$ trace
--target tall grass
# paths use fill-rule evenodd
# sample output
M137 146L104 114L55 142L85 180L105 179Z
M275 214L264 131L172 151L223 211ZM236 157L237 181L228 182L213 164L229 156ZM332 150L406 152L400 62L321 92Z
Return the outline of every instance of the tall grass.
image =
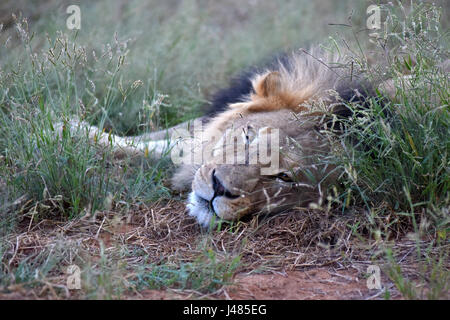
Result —
M80 4L82 19L81 30L66 30L66 6L48 2L24 8L24 12L32 18L29 22L10 1L11 11L0 37L0 160L1 184L6 186L2 195L4 206L3 215L31 214L34 218L47 217L70 217L104 208L109 199L134 202L169 196L167 188L163 186L169 161L154 163L146 159L113 161L111 151L90 145L84 132L73 135L66 130L60 139L55 123L64 123L75 116L118 134L135 134L168 126L201 114L211 93L226 82L229 77L242 68L285 49L306 45L319 35L326 36L327 21L322 22L314 37L308 30L314 22L314 12L344 16L350 1L331 10L325 6L304 1L275 4L271 2L251 3L231 2L226 4L196 1L147 2L143 1L91 2L85 1Z
M28 204L24 209L39 218L43 216L72 217L84 212L91 212L102 208L105 201L111 193L117 193L121 191L120 180L114 177L119 175L121 180L128 179L128 174L120 173L120 169L111 164L111 154L108 149L100 150L88 142L87 136L82 133L74 137L69 130L60 130L56 127L58 123L65 123L74 116L84 119L87 115L86 104L91 106L99 103L94 94L95 84L89 77L94 67L101 68L105 79L109 84L100 111L102 122L107 115L105 111L119 95L124 99L134 91L138 84L132 84L121 93L114 89L117 84L117 78L123 63L124 55L119 51L107 58L102 67L88 62L85 49L75 44L76 34L71 37L60 32L56 39L46 38L48 47L45 51L37 53L32 49L33 36L25 19L17 19L16 26L25 55L23 59L5 69L0 80L2 88L0 94L1 110L0 145L3 163L1 170L11 202L24 196ZM36 201L32 205L28 200ZM126 162L122 167L127 168Z
M450 91L448 38L449 34L444 25L442 9L429 3L416 3L405 9L400 1L392 5L380 5L385 20L384 30L367 51L359 51L358 40L352 49L351 63L361 68L375 83L392 77L396 95L390 100L384 99L384 92L377 90L378 97L371 100L370 108L363 109L358 105L349 105L355 114L346 124L346 132L335 140L337 147L331 161L341 169L342 192L337 196L341 209L358 208L367 215L367 223L359 228L368 231L379 243L387 264L382 268L405 298L412 299L426 298L437 299L448 297L448 281L450 273L448 267L450 219L449 213L450 201L450 122L449 95ZM412 241L413 259L421 273L420 280L412 281L405 275L401 265L400 250L390 241L399 239L406 234ZM381 64L374 67L368 65L366 52Z
M371 107L363 109L358 105L348 105L354 112L354 116L346 125L347 129L341 141L348 141L342 148L337 148L337 163L342 169L343 184L348 187L341 197L343 207L359 204L369 210L407 217L411 227L417 228L416 215L424 213L427 219L433 220L436 226L449 219L445 215L435 214L437 208L449 206L450 168L449 150L450 144L449 103L448 52L448 35L441 28L441 10L430 4L419 4L412 6L405 21L396 11L402 3L395 7L388 5L380 7L387 17L385 36L381 35L367 52L380 63L374 66L367 65L367 53L358 51L357 44L351 52L355 53L351 58L354 65L365 69L366 76L370 78L376 83L390 78L394 78L395 96L391 101L384 99L383 92L377 91L380 97L371 101Z

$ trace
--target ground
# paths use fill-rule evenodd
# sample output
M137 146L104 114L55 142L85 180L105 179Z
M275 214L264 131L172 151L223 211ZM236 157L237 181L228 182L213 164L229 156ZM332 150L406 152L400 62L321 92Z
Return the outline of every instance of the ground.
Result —
M234 284L221 290L214 298L234 300L327 300L376 299L382 297L383 291L375 290L369 290L366 285L366 280L354 275L361 272L357 269L345 269L337 270L331 267L311 267L305 268L301 271L293 271L281 273L259 274L237 274L234 280ZM145 290L130 297L133 299L189 299L190 295L171 290ZM401 298L398 292L393 298Z
M182 202L172 201L167 204L156 204L119 216L111 212L98 212L95 217L86 217L64 222L45 220L36 223L29 218L20 223L21 232L9 237L8 242L12 244L9 265L17 265L26 257L35 257L43 252L71 250L63 259L73 259L78 265L82 261L93 270L102 273L101 261L107 257L108 265L106 272L114 276L107 279L111 287L112 297L124 299L259 299L384 299L387 293L390 299L404 299L382 267L381 279L383 290L367 289L367 266L377 263L371 257L379 246L375 244L352 239L349 234L345 234L345 219L328 216L310 210L300 209L271 217L257 218L236 225L234 230L229 226L220 231L206 231L200 228L193 219L187 216ZM225 284L209 290L200 285L195 288L183 287L173 282L169 285L132 285L139 276L137 266L162 261L193 261L196 255L201 256L205 246L212 248L219 253L215 259L225 266L227 260L239 255L239 264ZM51 272L39 285L29 289L26 283L0 289L0 299L80 299L89 294L89 286L103 286L100 282L83 284L81 290L69 290L66 285L68 275L59 269ZM403 270L407 271L414 259L414 242L406 239L399 242L397 248L403 247ZM89 275L82 276L82 281L89 281ZM414 268L408 273L414 278ZM69 261L59 262L68 265ZM104 293L108 298L107 288ZM115 290L121 288L120 294Z

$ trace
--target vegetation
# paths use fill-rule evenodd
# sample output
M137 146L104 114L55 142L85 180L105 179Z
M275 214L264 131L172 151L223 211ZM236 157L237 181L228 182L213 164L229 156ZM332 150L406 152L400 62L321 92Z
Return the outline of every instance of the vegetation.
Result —
M369 37L365 29L367 3L359 1L280 1L219 2L197 1L101 1L81 3L82 25L80 30L67 30L65 5L46 0L30 5L7 0L0 5L0 193L0 291L9 292L18 287L45 289L56 296L69 295L64 282L64 269L71 264L81 265L84 286L79 297L98 298L119 298L131 290L167 287L205 293L216 292L231 281L236 272L254 268L252 257L264 232L273 227L273 220L238 223L211 234L202 232L185 222L179 223L183 209L168 211L181 196L170 192L167 182L171 169L170 159L133 158L115 159L111 151L88 142L86 132L73 133L63 128L61 137L57 126L77 117L117 134L134 135L173 125L201 114L213 92L240 70L279 52L322 42L328 49L350 48L349 69L358 68L374 79L409 76L409 80L396 82L396 100L382 104L374 100L370 110L360 111L348 122L347 140L327 160L342 169L341 184L326 207L315 209L333 216L339 223L339 231L321 230L313 218L307 216L307 241L294 243L298 252L313 243L331 245L339 253L341 242L330 239L348 234L373 247L366 252L374 262L384 265L384 271L405 298L445 298L449 291L450 178L449 77L443 66L448 60L448 36L444 8L425 3L404 8L400 2L382 6L383 29L378 38ZM149 228L127 234L135 242L131 243L115 233L134 219ZM418 281L427 284L423 293L409 276L416 274L401 269L406 261L413 261L419 271ZM260 270L269 270L286 264L271 251ZM406 235L413 242L407 246L394 246ZM168 239L161 251L150 241ZM402 258L411 245L415 254ZM112 245L103 234L112 235L116 242ZM299 226L286 221L284 227ZM381 62L375 68L369 60ZM289 231L276 229L287 236ZM170 249L169 244L182 249Z

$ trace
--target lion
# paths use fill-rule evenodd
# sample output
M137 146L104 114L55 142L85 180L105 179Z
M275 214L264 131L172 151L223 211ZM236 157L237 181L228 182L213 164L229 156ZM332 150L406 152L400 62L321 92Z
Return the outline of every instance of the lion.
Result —
M376 86L359 73L342 67L347 62L343 56L335 55L316 49L302 50L283 55L262 68L255 68L232 80L229 87L218 92L212 100L212 108L205 116L162 131L149 133L138 137L121 137L104 133L86 123L70 122L71 127L88 127L90 137L100 143L107 145L112 141L117 155L146 154L150 151L157 158L170 151L176 161L177 169L172 179L173 190L189 192L186 202L188 214L196 219L199 224L205 227L214 225L220 221L236 221L252 214L276 213L297 206L306 206L323 198L328 187L336 183L339 173L338 167L328 160L334 144L325 130L345 130L341 120L354 115L348 104L355 104L362 108L369 108L372 100L381 98L375 91Z

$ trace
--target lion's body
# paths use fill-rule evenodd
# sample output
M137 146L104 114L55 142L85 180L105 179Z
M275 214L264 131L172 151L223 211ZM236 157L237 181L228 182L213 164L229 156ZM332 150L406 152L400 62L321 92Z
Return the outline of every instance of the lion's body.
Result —
M324 125L337 125L330 120L349 116L353 113L346 107L346 103L355 102L364 107L368 107L368 97L372 96L374 91L357 73L344 67L345 62L339 57L312 50L311 52L301 51L283 57L263 68L254 68L233 81L230 87L220 91L214 97L211 110L197 122L201 128L201 138L196 138L196 128L189 122L167 130L133 138L112 138L124 153L139 152L155 148L161 155L167 146L176 149L182 135L185 141L191 139L194 155L184 151L179 167L172 180L174 189L190 191L187 205L190 215L196 217L199 223L205 226L209 225L215 216L228 220L236 220L251 213L272 212L318 200L328 185L334 182L337 176L334 166L326 161L330 151L330 141L320 132ZM201 162L191 161L201 152ZM266 160L270 153L270 162ZM264 149L266 144L270 150Z

